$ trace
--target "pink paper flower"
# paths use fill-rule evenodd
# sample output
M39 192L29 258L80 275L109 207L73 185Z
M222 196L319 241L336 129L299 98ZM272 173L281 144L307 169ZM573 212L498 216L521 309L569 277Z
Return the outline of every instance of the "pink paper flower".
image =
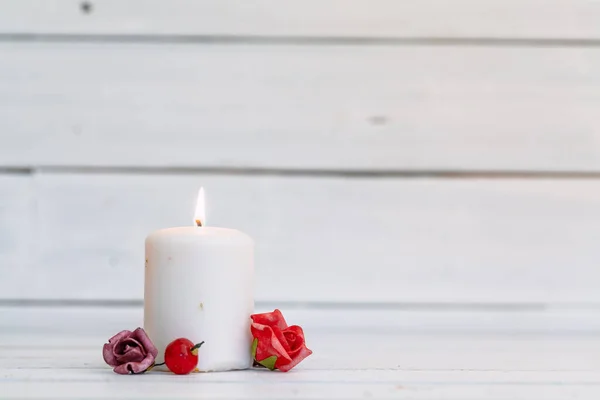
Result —
M134 332L126 330L120 332L113 336L103 348L103 357L106 363L114 368L114 372L120 374L126 374L130 373L134 374L143 373L154 364L158 351L143 329L138 327Z

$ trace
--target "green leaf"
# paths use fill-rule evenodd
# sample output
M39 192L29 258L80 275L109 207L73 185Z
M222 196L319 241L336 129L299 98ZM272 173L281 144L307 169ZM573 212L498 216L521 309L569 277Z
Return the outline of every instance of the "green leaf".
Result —
M273 370L275 369L275 364L277 360L277 356L271 356L261 361L258 361L259 364L267 368L272 371Z
M258 339L254 339L254 340L251 347L251 355L254 360L256 356L256 352L258 343Z

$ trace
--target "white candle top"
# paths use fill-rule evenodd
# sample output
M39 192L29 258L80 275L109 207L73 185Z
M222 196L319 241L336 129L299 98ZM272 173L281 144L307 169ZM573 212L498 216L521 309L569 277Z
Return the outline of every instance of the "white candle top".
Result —
M180 242L190 241L199 246L208 245L216 245L220 244L245 246L255 244L251 237L240 231L233 229L214 227L200 227L191 226L187 227L177 227L158 230L151 233L146 240L148 244L158 240L163 243L170 240Z

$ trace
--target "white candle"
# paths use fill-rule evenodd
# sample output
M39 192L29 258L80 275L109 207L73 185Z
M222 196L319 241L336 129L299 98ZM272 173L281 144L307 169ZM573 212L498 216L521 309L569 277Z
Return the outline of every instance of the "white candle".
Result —
M154 232L146 238L145 300L144 307L144 328L158 350L157 363L163 362L165 348L174 339L184 337L195 343L206 342L199 350L198 370L203 371L220 371L250 368L252 363L251 354L250 316L254 311L253 288L254 281L253 242L249 236L237 230L202 226L191 226L165 229ZM205 225L203 215L203 193L200 192L196 221Z

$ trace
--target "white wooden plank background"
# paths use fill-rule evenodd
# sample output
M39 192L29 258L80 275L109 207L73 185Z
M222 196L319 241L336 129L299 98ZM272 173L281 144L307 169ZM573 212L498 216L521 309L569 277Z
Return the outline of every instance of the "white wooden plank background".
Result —
M28 245L38 256L19 281L1 280L2 298L141 299L143 295L143 240L150 231L165 227L191 224L197 188L204 185L208 196L208 225L234 227L253 235L257 245L258 301L390 302L586 303L600 301L597 288L600 283L596 239L599 235L600 185L596 180L442 179L350 178L250 176L224 176L205 174L173 175L39 173L32 177L36 200L35 235ZM11 218L2 228L3 236L10 236L13 226ZM65 285L65 279L75 284Z
M600 61L596 47L573 42L537 47L534 42L471 46L465 41L452 46L359 42L349 45L280 43L212 44L202 41L185 44L145 43L79 43L79 36L65 36L66 43L25 43L9 34L0 45L0 121L0 165L17 180L21 186L13 193L10 183L2 223L3 259L19 265L4 268L2 299L141 299L140 261L143 237L154 228L186 223L199 181L214 187L215 223L244 229L258 238L260 301L377 302L510 302L596 303L598 276L594 267L594 217L597 213L598 134L596 89ZM6 13L44 19L68 3L56 2L35 8L10 3ZM517 172L522 178L568 171L574 176L590 174L587 180L551 179L497 180L485 172ZM126 10L140 4L134 1L112 10L113 20L130 18ZM312 285L311 293L279 285L285 279ZM559 16L566 3L552 2L544 12ZM437 179L408 180L407 175L426 172ZM125 278L116 284L105 284L115 269ZM458 171L467 174L469 179L445 179ZM157 15L157 2L149 2L148 15ZM584 3L570 3L574 13ZM527 13L529 2L517 10Z
M92 44L0 43L0 119L3 123L0 166L64 165L71 166L182 166L290 169L370 170L381 171L411 170L582 171L600 172L600 123L596 113L600 106L600 50L595 48L533 48L385 46L308 46Z
M35 231L34 225L35 205L31 178L25 175L11 174L0 175L0 281L4 282L3 286L21 282L10 279L27 273L32 257L31 251L32 235Z
M395 337L428 337L439 342L434 352L453 353L444 361L439 361L435 368L454 369L472 368L493 369L494 364L509 369L516 366L502 365L501 354L510 347L511 340L533 341L533 337L543 337L536 351L550 346L547 342L558 343L565 337L580 336L580 342L576 355L584 351L586 340L597 338L600 327L599 308L595 307L556 305L495 306L483 305L476 307L472 305L366 305L358 303L324 306L317 304L310 305L291 302L256 302L255 312L267 312L279 307L288 321L302 326L307 333L309 345L313 345L313 333L325 333L333 337L337 334L383 334ZM128 327L143 326L143 308L141 303L128 305L102 304L81 304L52 303L40 301L35 303L8 304L4 302L0 304L0 332L10 337L26 332L48 336L55 339L48 343L54 346L64 343L63 337L107 336L103 340ZM491 336L504 340L504 347L493 356L483 358L472 352L459 357L455 353L465 352L465 348L446 347L446 341L456 337L471 336ZM521 369L542 370L548 367L548 360L535 358L529 359L521 359ZM417 351L412 357L402 356L405 368L420 369L427 368L427 359L419 359ZM362 362L364 367L392 367L380 364L380 357L369 358L365 356ZM360 347L365 352L385 352L387 347L374 343ZM564 369L576 369L578 357L570 358L565 348L561 357L574 361L562 365ZM600 359L591 357L586 360L585 368L592 369L599 367ZM336 368L353 356L350 352L337 361ZM2 344L11 345L13 338ZM326 349L318 348L319 352Z
M87 0L0 0L0 398L220 398L593 399L600 397L597 245L600 199L599 162L600 2L580 0L427 0L423 1L263 0ZM291 374L242 373L169 376L118 377L101 362L100 346L114 331L141 325L143 239L151 229L190 223L197 187L208 189L208 224L238 227L257 239L258 311L281 307L288 319L305 327L309 345L316 353Z
M377 37L507 38L596 39L600 38L600 5L597 1L577 0L452 0L401 1L392 0L287 0L284 7L278 0L169 0L97 0L89 1L91 13L82 12L80 1L60 0L1 0L0 32L35 34L55 33L80 34L110 34L230 35L329 37Z

